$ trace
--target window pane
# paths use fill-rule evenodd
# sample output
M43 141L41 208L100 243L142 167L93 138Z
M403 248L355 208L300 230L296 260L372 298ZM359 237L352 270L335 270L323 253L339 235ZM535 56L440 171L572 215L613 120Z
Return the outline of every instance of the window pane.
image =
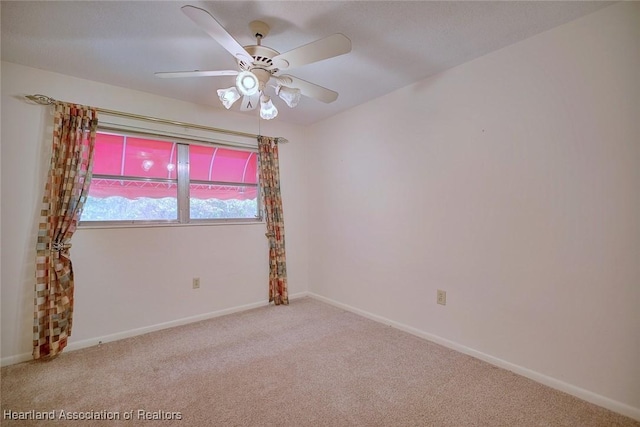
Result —
M93 174L115 175L122 175L124 136L98 133L96 135L94 153Z
M242 183L257 183L257 157L256 153L249 151L236 150L206 146L191 145L189 148L189 156L190 180L216 181Z
M124 171L123 175L128 176L132 176L154 178L175 178L177 157L176 150L176 144L168 142L143 139L139 138L127 137L126 142Z
M140 221L151 220L177 220L177 182L171 182L167 183L161 182L118 180L94 178L91 182L88 198L83 209L81 221L109 221L136 220Z
M96 137L93 170L93 174L143 177L148 178L163 178L176 179L176 143L152 140L112 134L97 133Z
M258 216L257 187L239 186L228 186L197 184L190 184L190 215L191 219L204 219L255 218Z

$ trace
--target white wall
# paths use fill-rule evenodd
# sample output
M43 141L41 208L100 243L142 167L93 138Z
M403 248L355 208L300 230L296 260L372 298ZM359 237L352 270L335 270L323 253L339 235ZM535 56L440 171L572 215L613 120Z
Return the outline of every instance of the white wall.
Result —
M69 348L93 344L99 339L116 338L164 324L255 304L265 304L268 297L268 252L264 224L112 229L79 229L73 238L71 251L76 277L74 324ZM111 109L258 134L256 117L196 105L3 62L1 71L2 85L2 190L1 353L4 364L30 357L35 263L35 246L39 204L42 194L50 150L52 116L50 108L27 103L22 96L39 92L58 99ZM300 128L275 121L261 124L261 134L286 137L291 143L280 146L281 173L288 256L289 292L294 294L308 291L306 194L307 190L303 134ZM191 279L201 277L201 289L191 290Z
M309 180L313 196L310 223L310 289L314 293L346 306L419 332L531 376L640 418L640 115L640 3L616 4L586 17L485 56L312 126ZM436 305L436 289L447 291L447 306Z

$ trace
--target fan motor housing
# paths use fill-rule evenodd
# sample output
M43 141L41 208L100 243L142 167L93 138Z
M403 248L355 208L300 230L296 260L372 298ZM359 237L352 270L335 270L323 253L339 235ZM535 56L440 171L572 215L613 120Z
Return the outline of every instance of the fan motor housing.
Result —
M248 64L244 61L240 60L237 62L241 70L254 72L256 68L266 70L273 66L272 58L280 54L276 50L260 45L252 45L248 46L244 46L245 50L253 57L253 64ZM279 70L276 69L267 70L272 74L273 74Z

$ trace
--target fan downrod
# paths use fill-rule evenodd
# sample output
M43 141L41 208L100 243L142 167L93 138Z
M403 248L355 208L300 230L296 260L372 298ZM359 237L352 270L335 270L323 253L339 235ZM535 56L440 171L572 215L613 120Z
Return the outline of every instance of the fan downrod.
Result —
M257 40L257 44L260 45L262 39L268 35L270 28L267 24L258 20L250 22L249 27L251 30L253 35Z

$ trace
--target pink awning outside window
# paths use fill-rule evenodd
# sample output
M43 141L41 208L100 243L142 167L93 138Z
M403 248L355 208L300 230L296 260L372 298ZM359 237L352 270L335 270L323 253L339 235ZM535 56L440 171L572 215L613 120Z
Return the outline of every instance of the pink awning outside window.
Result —
M215 181L257 184L257 158L255 152L240 151L208 146L199 146L191 145L189 151L190 179L194 180Z
M160 198L165 197L177 197L177 183L145 181L146 178L177 180L177 143L151 140L135 137L97 133L93 169L94 177L91 184L90 195L94 197L122 196L131 199L142 197ZM226 184L192 183L190 187L190 197L205 199L254 199L257 195L256 187L246 187L241 184L257 184L257 156L255 152L237 150L208 146L189 145L189 168L191 181L218 181ZM118 176L141 178L140 180L117 180ZM108 179L99 175L110 175Z

